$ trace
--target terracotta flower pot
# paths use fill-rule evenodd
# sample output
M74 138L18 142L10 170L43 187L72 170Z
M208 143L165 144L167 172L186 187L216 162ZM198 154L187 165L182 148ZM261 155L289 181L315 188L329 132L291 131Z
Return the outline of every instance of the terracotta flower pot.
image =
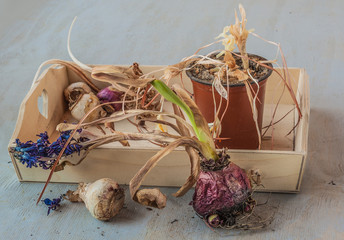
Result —
M228 93L229 105L221 124L222 128L220 138L229 138L226 140L217 140L216 145L220 148L226 147L232 149L257 149L259 146L259 141L255 123L253 119L251 107L248 98L245 85L241 83L227 86L223 85L229 92ZM191 71L189 70L185 72L192 81L194 94L194 99L200 110L208 122L209 123L214 122L214 103L211 83L204 81L193 76ZM258 112L258 119L259 131L261 131L264 108L264 104L266 84L268 78L273 71L269 69L267 74L258 79L259 87L258 99L256 100L256 104ZM221 117L227 104L226 99L222 99L222 103L219 116ZM220 102L221 96L214 90L216 105L218 107ZM257 91L257 85L254 83L250 83L255 92ZM249 57L256 56L249 53ZM272 67L269 63L268 65Z

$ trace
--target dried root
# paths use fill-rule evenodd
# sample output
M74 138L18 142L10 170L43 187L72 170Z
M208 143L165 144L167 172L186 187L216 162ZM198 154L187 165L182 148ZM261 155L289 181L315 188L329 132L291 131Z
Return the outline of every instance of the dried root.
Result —
M142 189L138 191L137 192L136 194L137 202L143 205L153 207L160 209L165 207L166 205L166 195L162 194L160 190L156 188L154 189Z

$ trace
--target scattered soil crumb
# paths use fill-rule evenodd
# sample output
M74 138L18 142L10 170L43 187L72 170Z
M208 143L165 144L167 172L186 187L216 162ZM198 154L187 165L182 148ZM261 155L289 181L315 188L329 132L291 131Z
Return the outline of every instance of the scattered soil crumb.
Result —
M170 223L172 224L176 222L179 222L177 221L179 220L175 219Z
M160 216L158 212L157 215L158 216Z
M52 192L52 190L49 191Z
M336 185L336 184L332 179L328 184L332 185Z
M97 229L100 229L100 227L97 227Z
M146 209L150 211L152 211L154 209L147 207Z
M105 234L105 232L103 230L101 233L101 236L104 236Z
M10 162L12 161L8 161L8 164L12 163Z

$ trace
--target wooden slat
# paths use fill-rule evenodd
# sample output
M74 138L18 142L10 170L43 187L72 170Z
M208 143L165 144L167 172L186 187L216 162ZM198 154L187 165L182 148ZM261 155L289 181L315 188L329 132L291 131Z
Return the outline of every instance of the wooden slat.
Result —
M54 182L74 183L77 182L89 182L104 177L108 177L116 179L121 184L128 184L130 180L146 161L157 152L157 150L129 149L116 149L115 153L113 149L105 148L92 151L83 164L76 167L67 167L64 171L55 173L52 180ZM289 192L296 191L303 156L299 154L279 153L275 153L271 151L250 152L241 152L229 151L232 161L248 171L252 169L261 171L264 188L258 188L262 191L285 191ZM188 176L190 169L186 153L182 150L178 150L167 156L150 173L144 181L144 185L161 186L181 186ZM40 169L27 169L21 165L18 167L21 171L23 179L29 181L37 181L44 182L48 176L48 172ZM67 159L75 162L78 158L75 156Z
M295 147L295 151L301 152L302 151L306 153L307 152L308 134L308 126L310 110L309 86L308 80L309 78L307 74L303 68L300 72L300 77L298 90L297 97L299 104L300 102L300 107L302 111L303 116L299 125L296 129ZM299 116L297 112L296 113L295 119L297 120Z

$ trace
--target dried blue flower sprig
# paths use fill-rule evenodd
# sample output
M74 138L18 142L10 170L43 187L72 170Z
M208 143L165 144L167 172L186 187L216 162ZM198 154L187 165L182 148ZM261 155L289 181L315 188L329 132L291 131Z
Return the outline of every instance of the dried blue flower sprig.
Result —
M49 139L47 132L41 133L36 136L40 137L36 142L30 141L23 143L18 139L15 140L16 146L12 150L14 157L27 167L31 168L34 167L40 167L45 170L49 169L54 165L55 159L63 148L71 133L71 130L59 133L60 135L57 140L50 144ZM73 138L71 142L67 147L63 155L66 156L76 153L80 154L81 146L77 140ZM77 131L80 133L81 129Z
M59 206L60 208L60 203L63 199L64 197L62 194L59 198L55 198L52 200L48 198L47 198L41 201L44 203L44 204L48 206L48 209L47 216L49 215L51 210L56 210Z

